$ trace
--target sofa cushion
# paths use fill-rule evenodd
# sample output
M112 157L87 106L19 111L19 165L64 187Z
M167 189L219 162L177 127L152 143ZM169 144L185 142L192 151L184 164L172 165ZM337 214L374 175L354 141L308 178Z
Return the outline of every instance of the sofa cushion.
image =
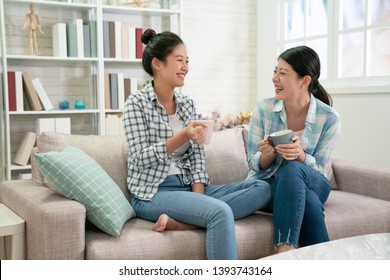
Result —
M91 158L86 153L79 149L68 145L62 152L51 152L34 154L37 165L45 178L49 181L51 185L59 194L82 203L87 208L87 217L92 223L105 232L115 236L119 235L124 223L129 219L135 216L135 212L117 185L105 171Z
M387 201L366 196L337 190L330 191L329 197L324 206L325 210L325 218L330 239L333 240L347 237L372 233L390 232L390 203Z
M127 162L128 150L126 141L124 136L109 136L87 135L73 135L51 132L44 132L37 137L37 146L38 152L43 153L51 151L62 151L67 146L73 146L82 150L98 163L116 183L121 189L127 199L129 199L130 195L127 185ZM45 183L37 171L33 157L31 161L32 169L33 179L39 182Z
M205 145L206 163L206 167L211 181L211 185L217 185L235 182L246 179L249 169L247 161L247 154L244 139L247 132L243 127L236 127L234 128L228 129L216 132L213 133L211 144Z

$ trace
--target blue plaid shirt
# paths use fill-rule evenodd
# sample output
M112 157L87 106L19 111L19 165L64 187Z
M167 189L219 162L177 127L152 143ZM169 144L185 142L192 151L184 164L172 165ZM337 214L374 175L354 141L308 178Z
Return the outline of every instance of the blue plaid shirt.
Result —
M158 186L164 181L167 176L172 158L172 156L167 154L165 141L173 136L173 131L169 125L169 121L168 116L165 110L159 103L155 92L151 83L148 83L144 88L130 95L125 104L124 110L123 125L128 146L128 171L127 182L130 192L138 198L144 200L151 200L158 189ZM181 170L185 184L192 184L196 182L201 182L208 186L209 178L206 172L204 147L190 141L191 145L177 165ZM179 93L175 92L176 108L176 112L182 121L184 126L188 125L190 121L196 118L196 107L193 100Z
M305 127L303 133L300 137L300 143L302 148L305 152L305 159L304 164L310 166L315 170L327 177L326 170L330 155L334 148L339 137L341 124L339 114L331 107L322 102L311 95L309 108L305 122ZM250 126L248 144L248 160L251 170L248 176L249 178L257 174L257 178L267 179L276 173L284 159L278 154L275 160L269 168L265 170L261 170L259 166L261 153L258 149L258 144L260 140L264 139L265 134L269 134L281 130L288 129L287 119L283 101L272 98L259 100L256 105L250 122Z

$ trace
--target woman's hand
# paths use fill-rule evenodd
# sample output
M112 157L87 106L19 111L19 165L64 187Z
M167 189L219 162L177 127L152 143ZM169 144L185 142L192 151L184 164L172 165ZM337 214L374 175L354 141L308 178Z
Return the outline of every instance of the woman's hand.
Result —
M264 139L259 141L258 147L259 151L263 154L262 155L267 157L272 156L274 155L276 151L272 144L270 140L269 135L265 135Z
M292 139L293 143L289 144L283 144L277 145L275 149L276 149L277 153L281 154L284 159L287 160L296 160L302 162L303 162L305 158L305 154L303 150L300 145L300 141L298 136L294 135L291 139Z
M263 140L259 140L258 148L261 153L260 164L260 169L265 170L269 168L274 160L276 156L276 151L272 144L270 140L269 135L265 135Z
M206 136L206 132L207 124L200 120L198 121L193 121L185 128L184 129L186 136L191 140L198 144L202 143Z

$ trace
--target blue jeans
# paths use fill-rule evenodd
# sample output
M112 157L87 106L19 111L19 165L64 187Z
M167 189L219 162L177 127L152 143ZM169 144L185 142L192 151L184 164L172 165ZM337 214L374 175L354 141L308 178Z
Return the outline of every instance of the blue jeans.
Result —
M138 217L154 222L164 213L176 220L185 223L202 227L207 229L206 236L206 251L208 259L237 259L234 220L243 218L262 208L269 202L271 195L271 191L268 183L259 180L243 181L227 185L213 186L209 186L205 188L205 195L192 192L190 185L185 185L182 179L181 175L169 175L161 185L151 201L146 201L138 199L132 196L131 203Z
M305 164L295 161L285 161L274 177L264 180L270 184L272 193L272 197L269 204L265 207L265 211L273 212L275 241L276 246L284 244L295 246L306 246L328 241L329 239L324 217L324 210L323 205L326 201L329 195L331 189L331 185L327 178Z

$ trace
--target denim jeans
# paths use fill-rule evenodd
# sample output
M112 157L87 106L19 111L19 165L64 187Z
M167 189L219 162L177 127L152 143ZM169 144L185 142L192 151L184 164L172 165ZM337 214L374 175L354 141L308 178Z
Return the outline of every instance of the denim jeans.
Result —
M329 195L331 189L331 185L327 178L305 164L295 161L285 161L280 168L274 177L265 180L271 186L272 196L270 203L266 206L264 211L273 212L274 222L275 244L276 246L284 244L295 246L306 246L328 241L329 239L324 217L324 210L323 205L326 201Z
M154 222L164 213L176 220L181 222L206 228L206 251L208 259L235 259L237 258L234 220L243 218L262 208L269 202L271 195L271 191L268 183L259 180L243 181L227 185L209 186L205 187L205 195L192 192L190 185L185 185L182 179L181 175L169 175L161 185L151 201L140 200L132 196L131 203L138 217Z

